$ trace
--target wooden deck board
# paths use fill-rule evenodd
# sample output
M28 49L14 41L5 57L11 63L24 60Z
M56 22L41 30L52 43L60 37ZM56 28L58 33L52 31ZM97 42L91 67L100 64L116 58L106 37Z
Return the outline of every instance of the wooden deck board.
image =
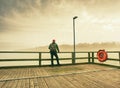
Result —
M65 79L64 76L57 76L59 77L54 77L55 80L59 83L62 88L77 88L70 82L68 81L70 80Z
M0 88L2 88L2 87L5 83L5 81L1 82L0 83Z
M38 80L39 85L38 83L39 87L40 88L49 88L45 80L43 79L45 78L37 78Z
M18 80L17 88L22 88L22 80Z
M48 77L43 79L45 80L48 87L51 88L61 88L61 84L58 83L54 78L55 77Z
M97 73L93 73L89 75L90 74L85 74L85 77L89 77L90 80L93 80L98 82L100 82L99 81L103 83L101 84L107 84L112 86L115 87L116 85L120 85L120 71L114 70L110 70L112 71L106 71L108 72L105 71ZM99 83L99 84L100 84L101 83ZM111 84L112 82L112 85ZM117 87L116 86L116 88L117 88Z
M73 81L76 82L75 84L78 88L79 86L83 88L87 88L91 87L92 88L96 88L98 87L94 84L93 83L91 80L89 80L82 75L80 74L81 75L78 74L74 76L73 76L72 80L73 79L71 82ZM70 79L71 79L71 76L66 76ZM90 87L90 85L91 85L91 86Z
M42 67L24 68L20 68L4 69L0 69L0 88L119 88L120 84L120 69L113 68L96 65L73 65L71 66L50 67Z
M76 75L68 75L70 76L65 76L63 77L69 81L69 82L75 86L75 88L86 88L85 84L84 86L85 83L84 82L80 82L80 79L78 82L78 78L73 77ZM84 81L83 78L82 81Z
M29 85L29 79L23 79L23 87L21 88L30 88Z

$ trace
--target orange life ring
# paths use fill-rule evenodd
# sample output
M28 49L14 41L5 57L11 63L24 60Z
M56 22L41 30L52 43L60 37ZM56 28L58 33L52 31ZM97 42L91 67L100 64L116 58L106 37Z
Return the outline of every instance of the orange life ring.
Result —
M108 58L107 52L104 50L99 50L97 53L98 60L101 62L103 62L107 60Z

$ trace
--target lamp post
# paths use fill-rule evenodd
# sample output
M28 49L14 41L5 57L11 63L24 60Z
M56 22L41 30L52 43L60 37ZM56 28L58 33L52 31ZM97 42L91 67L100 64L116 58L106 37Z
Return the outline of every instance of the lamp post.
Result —
M73 64L75 64L75 57L76 59L75 54L76 50L75 45L75 19L79 18L76 16L74 16L73 19L73 56L74 54L73 59Z

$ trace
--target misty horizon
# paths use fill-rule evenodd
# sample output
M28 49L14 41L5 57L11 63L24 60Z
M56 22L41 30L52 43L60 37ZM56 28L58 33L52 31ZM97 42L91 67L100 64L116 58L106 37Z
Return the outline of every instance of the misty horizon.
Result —
M89 51L89 48L88 47L91 47L92 46L94 51L94 48L97 48L95 47L95 44L97 47L101 47L102 49L106 48L107 46L110 47L112 49L112 48L117 48L115 50L117 49L117 50L120 50L120 42L94 42L94 43L78 43L78 44L75 44L76 47L82 46L80 48L83 48L83 49L88 48ZM0 49L1 52L3 50L3 51L6 50L6 51L8 50L8 51L10 50L10 51L14 51L14 50L34 50L37 49L37 51L40 51L38 50L39 48L44 48L45 50L43 50L44 51L46 50L47 52L49 49L47 47L49 46L50 43L48 45L39 45L40 46L28 47L27 49L26 47L22 47L22 48L21 47L20 48L18 47L18 48L14 48L14 45L13 48L11 47L8 48L7 47L2 49L2 48ZM59 43L57 43L61 49L62 48L63 51L65 49L65 47L68 48L69 46L70 50L72 51L73 48L73 44L59 44ZM102 46L104 47L102 48ZM45 48L46 48L46 49ZM114 51L114 50L113 51Z
M79 17L75 20L76 38L76 44L81 43L91 43L100 42L98 43L105 42L120 42L119 38L120 36L120 13L118 8L120 8L120 0L68 0L0 0L0 50L11 50L22 49L40 46L46 46L50 44L52 40L52 39L56 39L56 41L59 45L64 44L68 44L72 45L73 43L73 19L74 15Z
M95 42L97 43L79 43L75 45L76 49L77 52L82 51L96 51L100 50L113 51L119 51L120 49L120 43L116 42L105 42L99 43ZM48 46L50 45L46 45L44 46L37 46L32 48L31 46L31 48L21 49L21 50L25 51L23 50L27 51L25 50L30 51L36 51L45 52L49 52ZM73 44L58 44L59 48L61 52L73 52Z

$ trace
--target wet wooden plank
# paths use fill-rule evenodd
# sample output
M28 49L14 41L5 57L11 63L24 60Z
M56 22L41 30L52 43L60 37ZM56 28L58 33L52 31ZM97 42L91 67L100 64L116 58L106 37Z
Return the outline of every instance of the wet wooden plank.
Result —
M22 80L18 80L17 88L22 88Z
M29 86L30 80L28 79L23 79L23 88L30 88L30 84Z
M38 82L37 78L33 78L35 79L30 79L30 88L39 88Z
M72 68L72 66L56 67L46 67L38 68L40 67L28 68L21 68L15 69L17 68L9 69L0 69L0 88L62 88L60 87L67 88L112 88L118 88L116 87L120 86L120 71L119 69L115 69L102 66L92 65L74 65L76 66ZM74 70L75 67L78 70ZM65 70L66 68L70 68L66 70ZM7 79L11 79L12 80L7 80ZM85 69L80 69L83 68ZM55 71L56 70L58 71ZM53 71L55 72L52 72Z
M21 80L18 80L18 84L17 84L16 88L25 88L25 83L27 82L23 80L25 79Z
M45 82L44 78L37 78L38 82L39 88L49 88L46 81Z
M62 88L76 88L76 86L75 86L70 82L68 81L70 80L65 79L64 76L58 76L53 78L59 83Z
M73 75L65 76L66 80L67 79L77 87L75 88L80 88L78 87L83 88L98 88L94 86L95 87L91 86L93 87L89 86L93 84L92 83L81 75L77 74L78 75Z
M84 83L80 83L75 77L75 75L67 75L69 76L64 76L65 79L69 81L69 82L75 86L75 88L88 88L84 86Z
M111 71L112 70L106 72L106 71L99 72L93 73L90 74L90 75L86 73L84 76L89 78L89 79L102 83L105 87L105 85L109 85L107 86L108 88L110 84L111 87L115 88L116 86L120 86L120 71L118 70L113 70Z
M43 79L45 80L48 87L49 88L61 88L61 84L58 83L54 78L55 77L48 77Z
M4 86L5 82L6 81L2 81L1 83L0 81L0 88L2 88Z
M0 88L10 88L11 87L10 83L12 82L10 81L5 81L5 84Z

